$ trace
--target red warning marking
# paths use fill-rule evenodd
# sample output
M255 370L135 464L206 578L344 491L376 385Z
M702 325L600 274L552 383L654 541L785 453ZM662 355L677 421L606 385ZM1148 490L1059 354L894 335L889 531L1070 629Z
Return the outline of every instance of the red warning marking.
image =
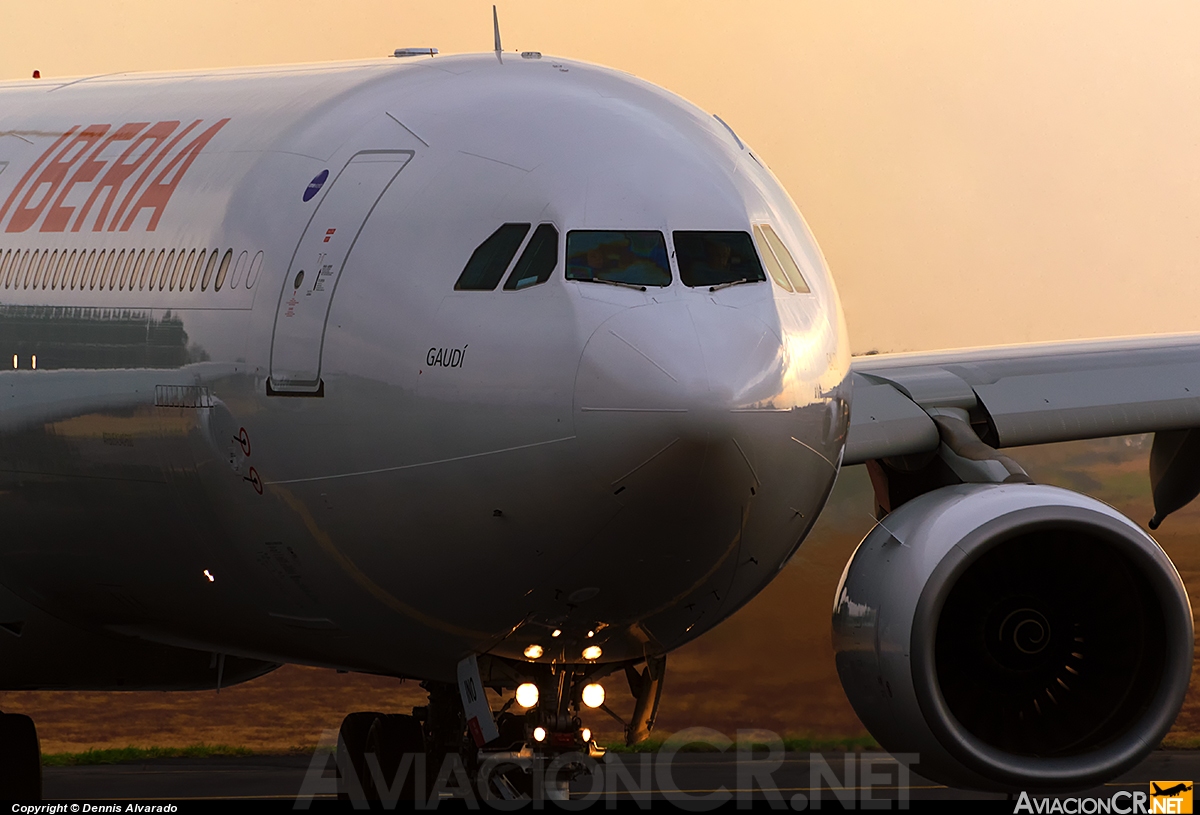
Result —
M331 228L326 231L325 236L323 242L327 243L330 242L331 237L335 234L337 228Z
M263 486L259 475L254 467L249 468L249 474L242 479L245 481L249 481L259 495L263 495Z
M245 456L250 456L251 452L251 448L247 430L243 427L242 427L238 436L232 440L237 442L241 447Z

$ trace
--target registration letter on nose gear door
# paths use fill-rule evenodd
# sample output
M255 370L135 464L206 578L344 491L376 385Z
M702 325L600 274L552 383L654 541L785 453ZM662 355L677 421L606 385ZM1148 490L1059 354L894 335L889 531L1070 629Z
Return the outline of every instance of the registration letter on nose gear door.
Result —
M499 733L492 714L481 679L476 656L472 655L458 662L457 671L457 678L468 728L477 746L481 746L499 737Z

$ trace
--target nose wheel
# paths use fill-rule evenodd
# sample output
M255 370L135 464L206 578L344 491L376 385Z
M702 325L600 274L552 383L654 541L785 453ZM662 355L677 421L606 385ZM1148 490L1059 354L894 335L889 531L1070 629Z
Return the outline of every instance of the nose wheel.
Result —
M39 743L34 723L30 717L19 714L0 714L0 800L42 800L42 775Z

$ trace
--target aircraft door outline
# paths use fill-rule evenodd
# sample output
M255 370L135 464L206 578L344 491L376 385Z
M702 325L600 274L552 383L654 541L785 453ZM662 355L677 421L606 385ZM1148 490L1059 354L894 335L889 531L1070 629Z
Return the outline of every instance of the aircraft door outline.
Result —
M296 247L280 292L272 335L268 394L323 395L323 384L320 377L326 324L337 284L362 230L380 199L415 154L412 150L372 150L358 152L349 160L321 197Z

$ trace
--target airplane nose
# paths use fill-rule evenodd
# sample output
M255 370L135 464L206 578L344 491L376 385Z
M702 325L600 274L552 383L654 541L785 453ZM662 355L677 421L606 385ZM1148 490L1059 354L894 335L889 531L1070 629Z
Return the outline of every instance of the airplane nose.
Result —
M732 435L733 412L772 403L782 392L782 365L779 339L763 322L736 309L707 304L672 302L625 310L601 325L587 343L579 365L575 390L575 425L583 446L588 448L598 476L615 486L642 460L634 461L639 455L657 452L656 443L706 444L717 437Z
M787 396L784 357L780 337L756 316L707 301L691 303L676 301L624 310L601 325L587 342L578 370L575 392L575 430L584 465L620 507L613 520L597 532L589 564L591 578L620 588L605 604L613 617L635 618L657 610L637 607L651 596L669 605L691 604L691 615L720 601L733 576L747 512L761 486L755 458L770 445L788 439L790 406L781 402ZM697 591L705 595L703 604L686 599ZM762 413L773 419L763 424Z

